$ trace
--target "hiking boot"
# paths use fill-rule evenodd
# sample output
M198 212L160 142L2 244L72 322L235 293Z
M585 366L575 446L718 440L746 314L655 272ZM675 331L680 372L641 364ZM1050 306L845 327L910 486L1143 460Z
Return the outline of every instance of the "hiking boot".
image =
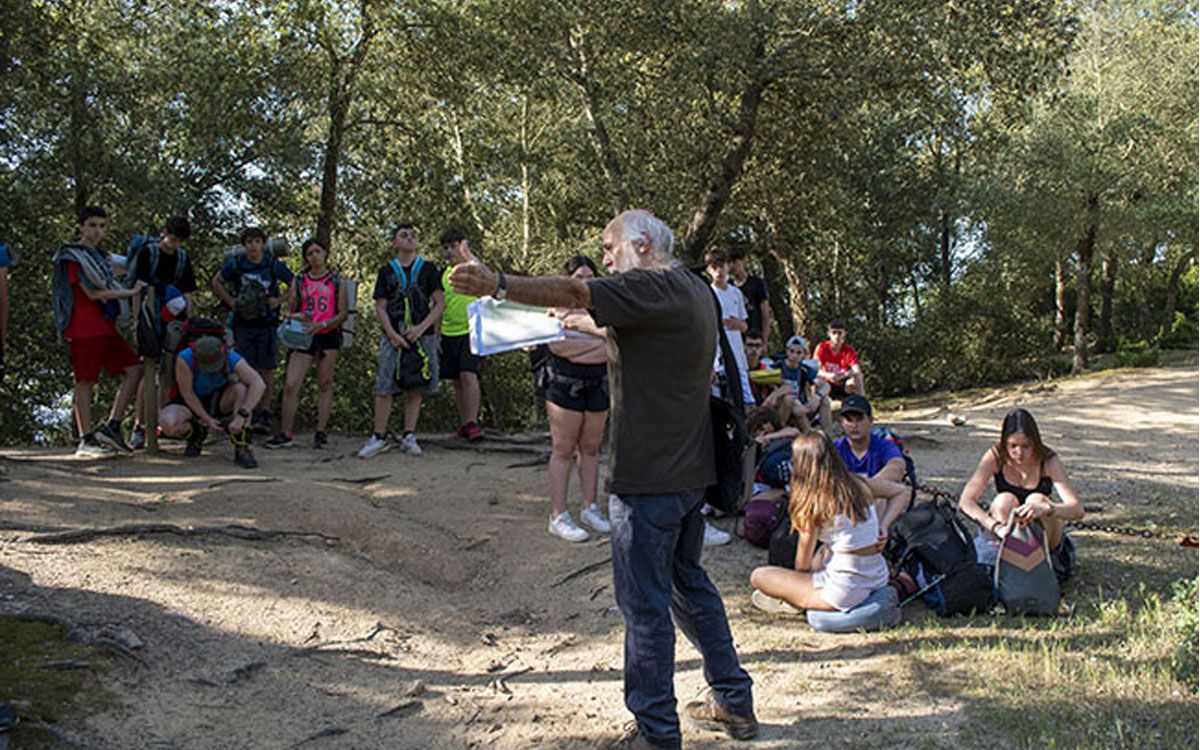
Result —
M264 447L268 449L279 449L291 447L293 446L293 438L284 433L280 432L265 442Z
M712 731L723 731L736 740L750 740L758 735L759 727L755 716L740 716L732 713L718 704L711 690L702 699L690 702L684 708L684 714L692 724L700 728Z
M254 469L258 467L257 461L255 459L249 444L235 444L234 449L234 461L240 467L246 469Z
M131 453L133 449L124 440L119 423L113 421L109 421L101 428L93 433L97 441L106 446L115 450L126 453Z
M401 451L415 456L419 455L423 452L418 443L414 433L409 432L403 435L400 442Z
M760 590L755 589L752 594L752 604L761 611L773 614L803 614L803 611L785 600L768 595Z
M264 411L255 411L250 422L250 428L253 433L263 435L268 435L271 431L271 413Z
M313 448L318 450L326 448L328 443L328 438L326 433L322 431L318 431L314 434L313 443Z
M136 424L131 433L130 439L128 444L132 450L141 450L145 448L146 441L145 438L145 427Z
M83 458L98 459L115 457L117 455L115 450L99 442L93 432L81 438L74 455Z
M609 741L601 746L607 750L654 750L659 747L650 742L641 734L636 722L630 722L621 735Z
M207 437L208 432L207 428L194 421L191 426L191 431L186 439L187 441L183 454L186 457L196 457L200 455L202 447Z
M581 513L581 520L597 532L603 534L607 534L611 533L611 524L604 516L598 504L592 503L584 508Z
M374 456L389 449L391 445L386 436L381 436L372 434L368 439L364 445L356 455L359 459L366 459Z
M550 533L567 541L574 542L581 542L586 541L589 537L588 533L577 525L572 518L569 511L565 511L557 516L551 516L548 527Z
M727 544L731 541L731 535L705 521L704 524L704 546L719 546Z
M484 438L484 431L478 426L476 422L472 421L462 426L459 430L459 435L464 438L470 441L477 441Z

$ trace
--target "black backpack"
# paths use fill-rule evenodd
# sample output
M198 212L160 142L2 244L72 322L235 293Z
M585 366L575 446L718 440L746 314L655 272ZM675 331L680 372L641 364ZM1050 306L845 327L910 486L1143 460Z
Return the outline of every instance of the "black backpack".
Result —
M739 367L723 327L720 304L715 294L711 292L719 334L719 357L724 370L718 381L719 396L710 394L710 414L714 436L714 463L717 478L716 483L707 488L706 500L709 505L723 513L736 514L748 498L754 469L755 445L748 435Z
M918 593L927 605L941 616L989 611L994 601L992 582L987 567L977 563L973 540L965 525L958 519L953 508L941 499L916 505L900 516L890 527L888 545L885 554L893 570L908 573L920 587Z

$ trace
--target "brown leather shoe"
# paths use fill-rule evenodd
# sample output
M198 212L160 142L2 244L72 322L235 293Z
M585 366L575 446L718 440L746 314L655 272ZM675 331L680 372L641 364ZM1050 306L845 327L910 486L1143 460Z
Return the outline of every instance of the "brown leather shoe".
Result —
M749 740L757 737L759 729L755 716L742 716L734 714L719 705L711 690L702 699L690 702L684 707L684 713L691 723L700 728L712 731L723 731L736 740Z
M625 728L622 735L607 742L601 746L606 750L661 750L657 746L648 741L640 732L636 721L629 723Z

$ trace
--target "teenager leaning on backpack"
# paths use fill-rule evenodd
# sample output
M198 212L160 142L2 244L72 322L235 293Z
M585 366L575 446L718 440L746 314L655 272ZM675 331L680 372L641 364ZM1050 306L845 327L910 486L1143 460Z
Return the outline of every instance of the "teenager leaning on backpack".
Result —
M382 328L374 405L373 433L356 455L360 458L369 458L388 449L387 427L395 394L404 393L402 450L413 455L422 453L415 436L423 393L436 393L438 381L438 354L437 325L446 306L438 267L417 255L418 233L411 223L400 223L393 234L393 245L397 255L379 270L373 294L376 316Z
M349 316L348 291L339 274L328 267L328 250L314 238L302 243L301 253L306 267L289 289L287 299L289 319L302 323L312 342L306 349L293 349L289 352L281 408L281 431L265 443L265 447L271 449L290 447L293 443L293 430L301 386L315 357L317 362L319 391L317 421L313 447L319 449L327 445L326 431L332 407L335 364L342 344L341 326Z
M264 434L270 432L274 372L278 365L276 329L279 323L279 309L283 300L280 289L281 284L289 290L295 275L286 265L265 249L267 237L260 227L246 227L240 233L239 240L245 251L230 257L210 281L216 296L233 312L232 327L235 349L262 377L266 388L264 396L252 419L252 430Z

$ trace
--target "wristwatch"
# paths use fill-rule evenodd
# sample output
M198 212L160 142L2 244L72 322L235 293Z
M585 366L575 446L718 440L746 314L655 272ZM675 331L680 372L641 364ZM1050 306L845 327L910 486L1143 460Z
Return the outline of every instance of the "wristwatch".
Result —
M237 410L237 415L243 418L251 418L251 413L247 409L243 408Z
M498 301L503 301L507 295L507 281L505 275L502 271L497 271L497 286L492 296Z

